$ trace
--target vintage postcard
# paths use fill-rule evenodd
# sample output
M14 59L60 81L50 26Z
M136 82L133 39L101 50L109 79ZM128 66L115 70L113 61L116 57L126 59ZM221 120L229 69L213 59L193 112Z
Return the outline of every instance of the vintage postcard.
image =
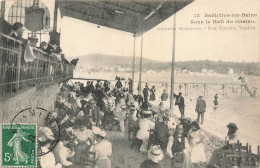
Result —
M260 84L260 0L254 0L0 0L0 116L1 130L0 147L1 167L78 168L185 168L260 168L260 163L260 100L259 88Z

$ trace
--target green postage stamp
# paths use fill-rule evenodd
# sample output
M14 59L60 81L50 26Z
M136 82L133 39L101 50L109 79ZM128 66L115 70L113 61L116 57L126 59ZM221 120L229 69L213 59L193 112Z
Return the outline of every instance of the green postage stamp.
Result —
M36 167L37 165L37 136L36 138L37 130L37 125L35 124L17 124L13 125L9 124L2 124L1 127L1 162L2 167Z

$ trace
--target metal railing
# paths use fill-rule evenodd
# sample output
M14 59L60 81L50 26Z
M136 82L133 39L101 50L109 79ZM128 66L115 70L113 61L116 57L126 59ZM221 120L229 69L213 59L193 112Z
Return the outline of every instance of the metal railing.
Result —
M13 94L33 86L54 82L61 82L69 79L73 77L73 72L74 66L71 64L65 64L53 54L48 54L37 48L32 47L33 54L35 58L33 61L27 62L24 61L24 47L23 42L7 35L0 33L0 96L4 96Z

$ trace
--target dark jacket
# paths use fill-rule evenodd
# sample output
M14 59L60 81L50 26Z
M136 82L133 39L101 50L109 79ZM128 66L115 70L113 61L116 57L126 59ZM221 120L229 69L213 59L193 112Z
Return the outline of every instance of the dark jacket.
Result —
M157 135L157 139L161 142L167 142L168 140L168 126L164 123L166 122L160 122L155 124L155 129L154 127L155 132Z
M174 95L176 98L175 105L177 105L181 107L184 107L185 106L184 102L184 98L181 96L174 94Z
M121 81L117 81L117 83L115 85L116 88L120 89L122 86L122 85Z
M205 112L206 110L206 104L205 100L201 99L198 99L197 102L195 111L198 112Z
M149 159L146 160L142 163L140 168L160 168L160 167L159 163L156 163L151 160L147 160Z
M168 94L166 93L162 93L161 97L161 101L167 101L168 97Z
M84 114L84 116L87 120L88 119L90 115L91 116L93 117L93 121L97 123L101 122L100 121L100 115L99 117L100 108L98 106L94 106L94 107L93 111L90 106L85 106L87 107L83 107L82 110Z

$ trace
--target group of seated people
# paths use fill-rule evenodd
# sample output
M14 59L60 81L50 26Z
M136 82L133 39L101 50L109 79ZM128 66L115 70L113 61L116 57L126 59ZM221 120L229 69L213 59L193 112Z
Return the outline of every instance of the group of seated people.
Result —
M112 86L110 82L106 81L94 81L88 81L85 87L83 83L77 82L70 84L67 81L61 84L60 92L57 97L56 105L56 109L53 114L60 125L61 138L53 151L39 158L41 167L49 167L54 165L57 167L61 166L90 165L94 165L97 167L102 167L111 168L112 145L106 136L106 131L120 131L132 141L132 147L136 146L135 142L139 141L138 148L140 152L148 154L149 160L146 160L142 163L141 168L147 168L160 167L160 161L164 159L164 155L168 155L171 160L172 167L176 167L179 164L187 168L192 167L197 164L207 165L207 160L203 143L210 143L208 138L204 132L200 129L200 125L195 121L185 118L178 119L164 106L164 102L159 103L159 108L152 107L149 103L139 102L138 96L130 94L128 89L123 87L119 88ZM44 138L48 140L39 143L42 151L47 150L51 142L51 138ZM46 162L47 156L52 158L53 162ZM233 123L228 127L235 127ZM235 137L232 134L231 139Z

